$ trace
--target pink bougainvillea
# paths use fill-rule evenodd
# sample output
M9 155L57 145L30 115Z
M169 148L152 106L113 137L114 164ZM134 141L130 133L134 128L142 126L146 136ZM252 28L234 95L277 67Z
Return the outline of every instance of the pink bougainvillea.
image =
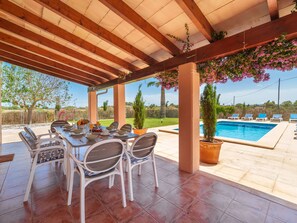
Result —
M197 70L200 74L200 83L224 83L229 79L234 82L249 78L253 78L254 82L267 81L270 77L268 71L271 70L288 71L297 67L297 39L290 40L286 40L285 36L283 35L268 44L256 48L243 50L242 52L225 57L197 64ZM178 90L178 71L165 71L156 77L162 86L167 90L173 88Z

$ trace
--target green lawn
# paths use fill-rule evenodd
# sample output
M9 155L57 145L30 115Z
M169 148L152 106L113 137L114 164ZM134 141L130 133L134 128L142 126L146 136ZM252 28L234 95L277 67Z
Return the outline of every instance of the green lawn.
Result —
M146 118L145 120L144 127L147 128L157 127L171 125L178 124L178 118L167 118L163 119L155 118ZM113 121L113 119L101 119L100 121L101 125L105 126L109 126ZM133 118L128 118L127 117L126 122L133 125Z

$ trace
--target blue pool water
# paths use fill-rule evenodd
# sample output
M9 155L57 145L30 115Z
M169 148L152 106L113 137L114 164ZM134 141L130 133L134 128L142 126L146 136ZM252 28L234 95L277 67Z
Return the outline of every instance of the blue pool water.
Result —
M217 124L216 136L224 137L228 138L232 138L251 141L257 141L261 138L272 129L276 126L276 124L264 123L252 123L242 122L219 121ZM200 134L203 135L203 125L200 125Z

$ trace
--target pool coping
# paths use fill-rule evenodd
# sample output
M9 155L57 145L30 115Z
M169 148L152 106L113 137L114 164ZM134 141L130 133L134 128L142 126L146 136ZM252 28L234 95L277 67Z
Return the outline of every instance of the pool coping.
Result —
M227 142L229 142L246 145L254 146L269 149L274 149L274 148L282 135L287 127L288 126L288 122L284 121L280 122L260 121L253 121L255 120L248 121L238 120L222 119L217 120L220 121L237 122L248 123L257 123L257 124L261 123L265 123L269 124L269 123L273 124L277 124L276 126L261 138L261 139L256 142L248 141L246 140L234 139L223 137L215 137L217 138ZM178 130L173 130L179 126L177 125L172 125L170 126L162 127L157 129L161 132L165 132L169 133L178 134ZM203 124L202 120L199 124ZM204 135L200 135L201 138Z

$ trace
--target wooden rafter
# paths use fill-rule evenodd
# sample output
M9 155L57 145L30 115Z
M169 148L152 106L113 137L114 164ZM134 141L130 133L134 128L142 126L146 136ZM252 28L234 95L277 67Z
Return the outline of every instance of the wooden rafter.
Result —
M114 34L110 32L104 28L100 26L88 18L78 12L66 4L59 0L34 0L50 10L51 10L58 14L66 19L71 21L82 28L87 30L96 36L105 40L111 44L123 50L128 53L137 57L145 62L150 65L157 63L157 61L132 45L128 43Z
M34 45L2 32L0 32L0 41L10 44L34 53L46 58L50 59L69 66L75 67L75 68L88 73L96 78L98 78L101 82L105 82L109 80L107 79L102 77L102 72L92 68L88 66L86 66L73 60L67 58L60 55L36 46Z
M61 64L55 61L50 60L45 58L29 52L6 44L1 42L0 43L0 49L3 51L20 56L24 58L28 58L33 61L46 65L51 66L49 67L55 68L74 76L79 77L86 80L96 82L96 84L100 84L101 83L101 79L100 79L82 71L80 71L72 67L67 66L63 64Z
M211 35L214 31L214 30L211 25L201 11L197 5L194 0L175 0L191 20L199 31L204 35L207 40L211 41L212 38Z
M46 74L53 76L70 81L85 85L90 86L94 85L94 82L88 81L83 80L79 78L69 77L69 74L63 76L61 72L57 72L54 70L50 68L45 65L37 63L38 62L33 62L27 59L19 57L19 56L7 53L0 50L0 59L3 61L20 66Z
M279 18L279 14L277 0L267 0L267 3L268 7L271 20L274 20Z
M51 48L59 52L61 52L74 58L78 59L87 63L110 72L115 75L119 75L120 74L119 70L118 70L103 63L87 56L83 54L69 48L52 40L46 38L29 30L28 30L2 18L0 18L0 27L4 29L14 33L20 36L22 36L30 40ZM103 73L102 76L108 79L112 79L114 77L113 76L107 73Z
M117 14L119 16L150 38L155 42L157 42L161 47L166 49L170 51L172 55L176 55L180 54L180 49L176 46L163 35L155 28L138 14L124 2L123 1L115 0L98 0L102 3Z
M180 65L190 62L200 63L209 60L230 55L239 52L243 50L243 48L247 49L262 45L271 41L283 34L286 34L287 39L297 38L297 28L296 24L297 18L297 13L293 13L281 18L259 26L252 28L248 30L226 38L224 39L180 55L166 60L161 62L157 64L152 67L148 67L140 70L133 73L128 77L124 80L119 79L108 82L101 85L105 88L112 86L116 83L124 83L134 81L138 79L146 78L156 73L166 70L174 69ZM90 90L97 89L103 89L99 86L93 88ZM243 40L245 40L245 46L243 46Z
M101 57L121 66L130 71L134 71L139 69L132 64L98 47L79 37L66 31L58 26L55 25L43 19L24 9L8 1L4 1L0 0L0 11L4 11L16 17L36 26L40 28L72 43Z

